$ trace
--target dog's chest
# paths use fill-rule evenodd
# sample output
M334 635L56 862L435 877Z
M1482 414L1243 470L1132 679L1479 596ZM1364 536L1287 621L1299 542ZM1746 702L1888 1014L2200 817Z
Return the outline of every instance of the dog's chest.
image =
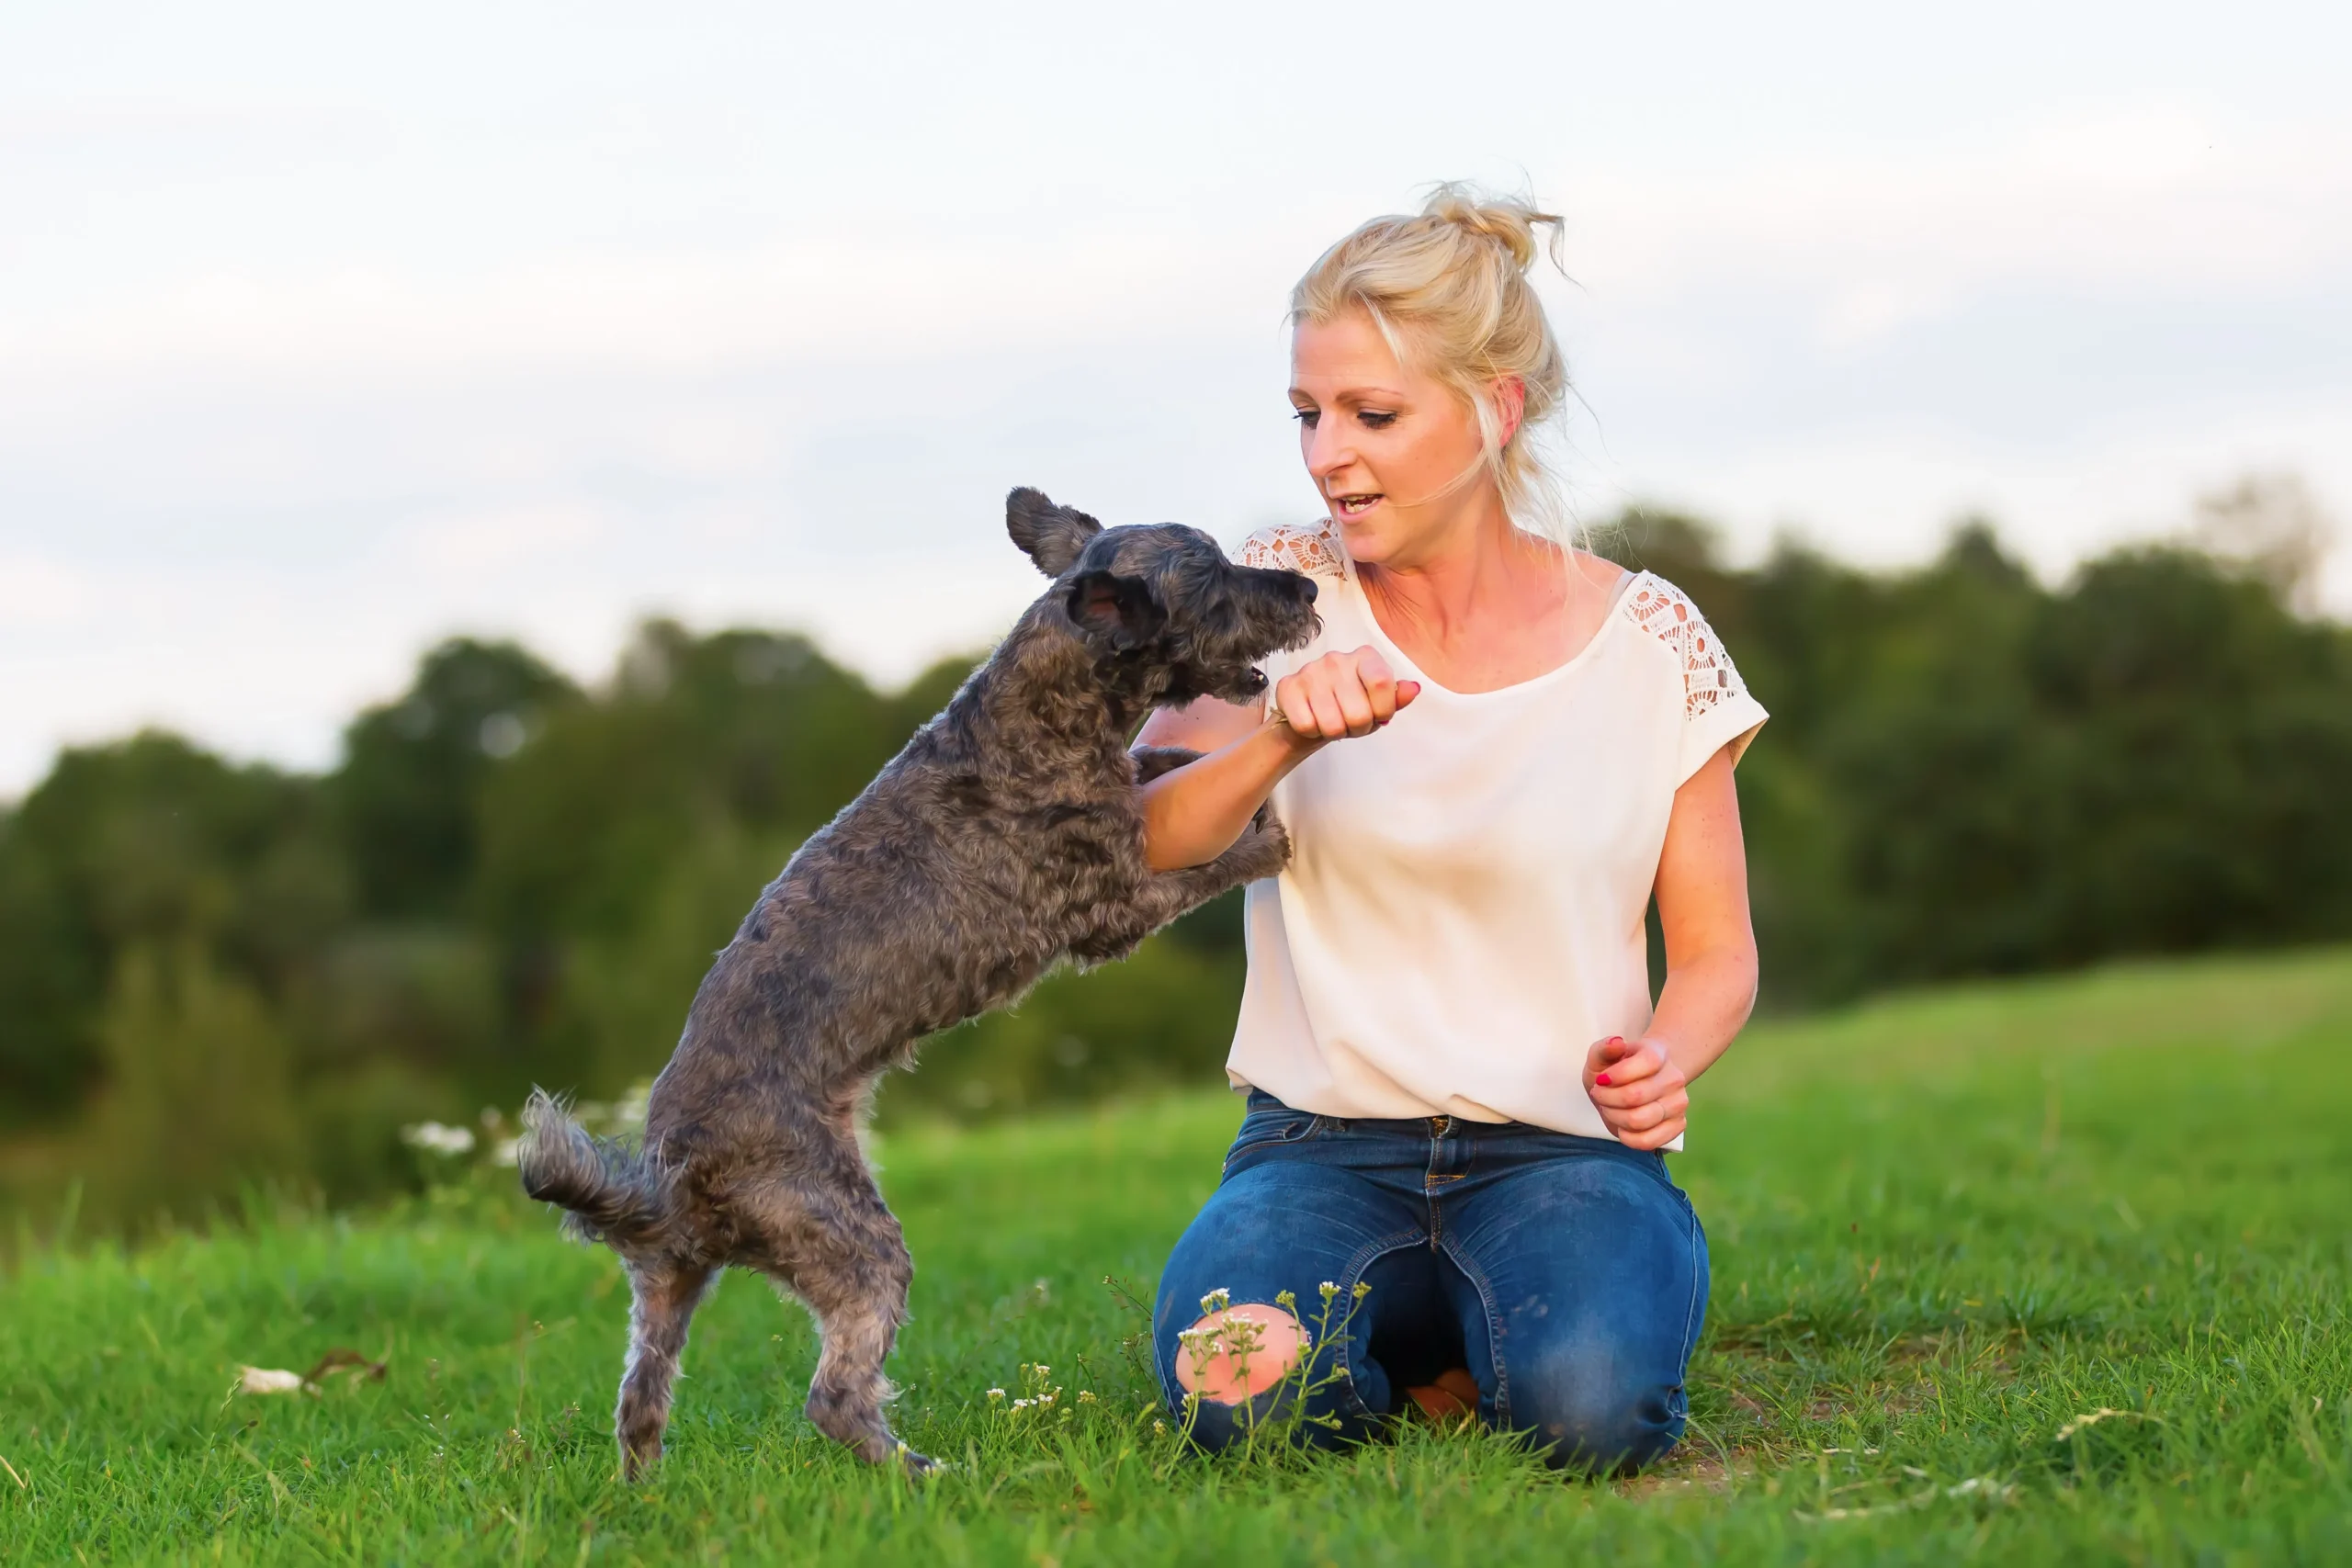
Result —
M1080 799L1051 807L1031 848L1031 897L1041 906L1067 911L1091 910L1108 901L1122 902L1134 897L1147 873L1140 815L1124 803Z

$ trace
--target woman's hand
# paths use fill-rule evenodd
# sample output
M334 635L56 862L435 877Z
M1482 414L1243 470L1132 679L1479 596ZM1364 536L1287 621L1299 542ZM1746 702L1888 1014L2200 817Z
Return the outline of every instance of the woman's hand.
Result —
M1681 1134L1685 1128L1689 1103L1687 1077L1660 1043L1648 1039L1627 1040L1613 1036L1590 1046L1584 1072L1584 1087L1608 1129L1626 1146L1641 1150L1657 1149Z
M1366 736L1385 725L1419 694L1419 682L1396 680L1379 652L1367 645L1350 651L1326 653L1280 681L1275 689L1274 707L1297 739L1314 745L1344 738Z

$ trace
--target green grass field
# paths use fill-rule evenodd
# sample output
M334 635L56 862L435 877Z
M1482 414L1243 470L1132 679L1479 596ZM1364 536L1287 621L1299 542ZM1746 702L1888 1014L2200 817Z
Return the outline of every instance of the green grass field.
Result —
M175 1237L139 1251L35 1251L0 1292L0 1561L1212 1562L2352 1562L2352 953L2161 967L1905 998L1830 1019L1756 1028L1701 1089L1690 1149L1675 1166L1710 1231L1716 1276L1685 1448L1657 1473L1610 1485L1555 1481L1499 1439L1425 1427L1344 1457L1198 1460L1159 1430L1125 1343L1144 1325L1106 1276L1146 1296L1166 1248L1212 1183L1238 1106L1218 1093L1062 1121L891 1138L880 1153L919 1264L914 1318L896 1361L903 1435L955 1468L924 1484L856 1467L815 1436L797 1413L814 1348L806 1318L751 1277L731 1277L697 1322L667 1461L650 1485L616 1483L607 1429L627 1301L610 1255L560 1244L548 1219L488 1187L451 1189L400 1213L343 1221L286 1216L210 1239ZM228 1397L239 1363L301 1369L335 1345L390 1359L383 1382L339 1382L322 1396ZM1041 1419L985 1397L1042 1361L1067 1413Z

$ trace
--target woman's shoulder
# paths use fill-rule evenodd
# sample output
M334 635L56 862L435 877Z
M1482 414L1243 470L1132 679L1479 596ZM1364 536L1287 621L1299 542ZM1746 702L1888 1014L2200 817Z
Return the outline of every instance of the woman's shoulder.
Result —
M1286 570L1312 577L1337 579L1344 577L1346 560L1336 524L1327 517L1302 525L1276 525L1250 534L1243 543L1238 558L1244 566L1268 570Z
M1687 713L1690 717L1747 694L1745 684L1718 637L1692 598L1674 583L1652 572L1636 570L1622 586L1618 611L1665 648L1679 667L1682 679Z

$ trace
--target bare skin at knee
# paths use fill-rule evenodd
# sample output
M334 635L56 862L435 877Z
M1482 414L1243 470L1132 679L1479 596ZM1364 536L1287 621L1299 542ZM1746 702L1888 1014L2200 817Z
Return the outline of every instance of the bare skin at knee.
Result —
M1265 1393L1296 1368L1306 1344L1306 1333L1295 1316L1280 1305L1245 1302L1204 1314L1179 1336L1182 1348L1176 1359L1176 1379L1185 1393L1221 1404L1235 1404Z

